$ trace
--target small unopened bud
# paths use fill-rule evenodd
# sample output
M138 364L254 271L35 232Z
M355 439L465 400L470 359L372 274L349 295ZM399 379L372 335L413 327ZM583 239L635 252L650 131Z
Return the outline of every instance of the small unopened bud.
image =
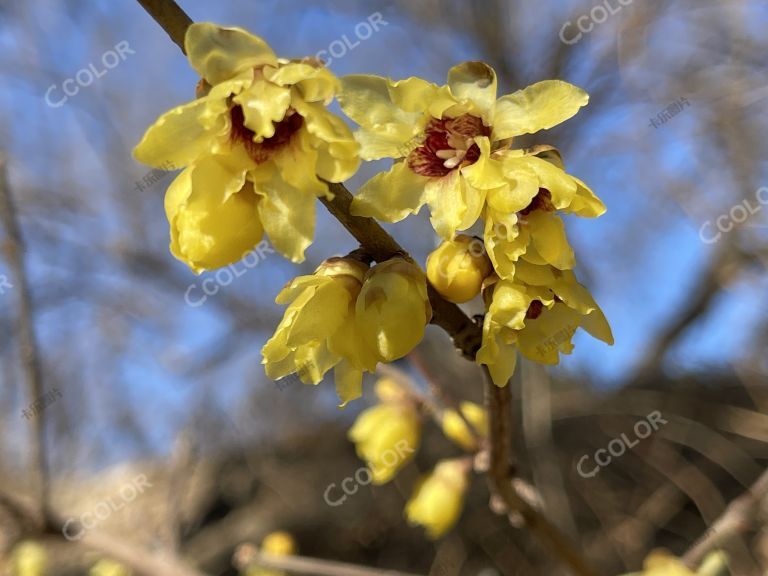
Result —
M455 239L443 242L437 249L430 254L427 260L427 277L436 290L446 299L455 303L467 302L479 294L484 279L492 273L492 264L487 255L482 240L466 235L458 235Z

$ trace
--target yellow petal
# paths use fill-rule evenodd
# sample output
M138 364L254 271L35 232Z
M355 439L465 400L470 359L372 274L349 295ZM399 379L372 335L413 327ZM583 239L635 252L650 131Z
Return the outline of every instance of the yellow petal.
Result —
M585 91L564 81L556 80L546 80L532 85L511 95L504 96L497 101L493 124L493 140L497 141L550 128L559 124L575 115L581 107L587 104L589 97Z
M571 177L561 169L549 162L533 156L528 156L512 162L524 163L535 173L538 178L540 187L550 191L553 206L559 210L567 208L571 203L577 192L577 185L573 178Z
M413 135L417 132L412 125L398 124L380 124L374 129L362 129L355 132L354 136L360 147L360 157L368 161L386 158L398 159L407 156L410 151L418 145L419 137Z
M513 213L521 211L528 206L539 191L539 180L535 172L529 167L522 163L514 162L504 159L503 168L506 180L505 185L488 191L487 201L490 207L496 211L503 213Z
M408 167L406 162L399 162L394 164L388 172L380 172L360 188L351 205L351 214L361 216L367 216L390 222L399 222L410 214L417 214L426 201L426 194L425 189L429 179L414 172Z
M461 173L474 188L485 190L501 187L505 185L506 181L502 164L491 156L491 150L489 138L483 136L475 138L476 143L480 149L481 155L475 163L461 168Z
M307 102L318 102L329 103L340 86L338 79L326 67L318 67L302 62L291 62L276 69L270 68L265 69L265 77L270 81L281 86L295 86L300 93L302 99Z
M259 204L259 213L265 229L274 248L290 260L297 263L303 261L306 248L312 243L315 225L315 207L316 197L287 183L276 170L269 181L258 184L257 191L264 196Z
M517 349L515 345L502 342L496 342L492 345L487 344L484 338L482 349L482 354L478 351L478 363L487 365L493 384L499 387L505 387L514 374L516 368L517 358ZM489 351L491 346L495 347L495 351L492 355Z
M175 108L165 113L147 130L139 143L133 150L133 155L138 161L151 166L168 170L179 169L190 164L201 155L210 152L218 137L217 129L207 130L199 118L206 113L206 109L209 105L218 103L226 107L225 99L205 97ZM224 123L224 116L220 118Z
M516 214L499 214L489 210L484 233L485 247L497 274L502 278L508 278L513 276L515 272L515 264L522 255L526 253L530 242L530 234L527 227L518 227Z
M552 267L548 266L541 266L533 264L524 260L519 260L516 265L515 279L529 285L538 286L552 286L556 283L557 279Z
M431 212L430 220L435 231L444 239L451 239L462 224L467 210L463 179L459 170L454 170L445 176L436 178L429 178L425 188L425 196Z
M349 402L362 396L362 370L356 368L344 359L340 363L335 366L334 374L336 385L336 391L341 401L340 407L344 407Z
M359 125L366 128L375 128L380 125L397 124L410 127L423 112L407 112L399 107L394 101L390 89L392 83L387 78L371 75L350 75L341 78L341 89L337 97L341 107L345 114ZM409 100L412 91L416 96L421 92L416 84L407 83L398 98L400 102Z
M317 163L315 169L318 177L330 182L338 183L346 181L356 173L360 165L360 159L355 152L360 148L354 140L348 144L340 144L328 145L322 142L312 141L317 153Z
M308 132L306 127L302 127L292 138L291 143L280 150L270 158L279 171L280 175L287 185L305 193L307 197L307 202L312 202L311 196L317 197L329 194L327 185L318 179L317 172L318 152L312 147L312 137Z
M448 75L448 85L454 97L460 101L467 100L474 104L479 113L485 114L491 111L496 100L497 84L496 73L489 65L478 61L470 61L455 66L450 69Z
M399 258L395 258L378 264L369 271L357 300L356 314L364 341L373 350L377 350L381 361L389 362L409 354L423 338L425 329L431 318L431 309L427 295L426 278L421 270L416 266Z
M606 208L602 201L598 198L586 184L577 178L570 176L577 186L577 191L566 211L574 213L582 217L593 218L598 217L606 212Z
M292 304L292 310L296 310L291 325L287 330L286 346L295 348L308 342L319 339L321 334L333 334L349 319L349 305L353 295L336 281L332 280L321 284L315 289L307 292L312 296L304 302L298 300Z
M494 285L492 302L489 308L489 313L492 317L494 322L509 329L518 330L525 326L526 314L533 299L524 286L515 282L503 280Z
M597 308L597 304L587 289L576 280L575 274L572 271L568 270L558 274L559 277L550 285L555 294L568 306L583 315L587 315Z
M239 171L226 164L225 157L216 156L204 159L181 173L170 187L166 199L166 212L171 228L171 250L174 256L188 264L196 272L217 268L238 261L262 239L263 231L258 212L259 200L249 185L245 185L245 170Z
M234 97L234 101L242 107L244 118L244 125L254 132L254 142L260 142L265 138L269 138L275 135L275 123L284 119L291 102L291 93L289 88L282 87L267 81L259 80L253 82L251 86Z
M525 216L527 227L530 231L533 246L538 254L548 263L561 270L570 269L575 266L575 258L574 253L567 240L564 225L560 217L552 213L539 210L535 210Z
M570 354L573 349L572 339L575 332L581 323L582 317L577 313L561 303L557 303L550 309L544 309L539 317L535 319L528 319L524 329L517 334L518 347L522 355L531 360L539 363L553 365L559 363L559 352Z
M614 339L610 325L601 309L599 307L586 316L582 318L581 325L590 335L610 345L614 345Z
M229 28L221 27L211 23L194 23L186 30L185 43L186 53L193 68L212 85L229 79L246 69L267 65L277 66L277 57L265 41L240 28L233 27Z
M339 142L353 142L354 139L351 131L344 121L338 116L332 113L321 103L316 102L314 103L305 102L300 99L294 98L294 106L299 113L303 116L305 124L309 133L319 138L328 143Z

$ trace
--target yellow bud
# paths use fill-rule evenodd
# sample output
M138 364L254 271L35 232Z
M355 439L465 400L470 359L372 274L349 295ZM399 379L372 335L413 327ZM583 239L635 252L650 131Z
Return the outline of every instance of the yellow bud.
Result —
M91 568L89 572L89 576L131 576L132 574L130 569L114 561L106 559L102 559Z
M368 464L373 484L382 484L388 482L415 454L420 443L421 421L416 407L409 402L379 404L362 412L348 434L351 441L355 442L358 455Z
M30 541L26 541L21 543L14 548L12 556L13 574L20 576L44 576L47 566L47 554L44 548L39 544Z
M474 436L468 428L465 422L457 412L453 410L447 410L443 413L442 422L442 429L445 435L466 450L476 450L478 447ZM475 431L475 435L481 438L487 436L487 429L488 425L486 411L480 406L470 402L462 402L460 406L461 412Z
M261 551L268 554L283 556L295 554L297 549L295 541L289 533L282 531L277 531L269 534L262 540Z
M335 277L345 275L350 276L362 283L365 273L369 270L369 266L359 260L353 258L333 257L322 262L315 272L316 275Z
M423 338L425 328L431 319L432 312L427 293L426 277L419 267L399 257L375 265L367 274L356 304L356 315L362 337L367 347L379 356L380 361L389 362L409 354Z
M395 379L388 377L382 377L375 383L375 394L380 401L386 403L393 403L406 401L410 396L408 389L406 388Z
M465 235L458 235L453 240L445 241L434 251L430 254L427 260L427 275L430 282L441 295L448 300L455 303L467 302L479 294L484 279L492 273L492 264L486 253L481 240Z
M406 506L405 512L410 523L424 526L429 537L433 539L439 538L449 530L457 522L463 508L465 494L468 484L467 474L468 466L464 459L457 460L447 460L439 462L432 473L426 476L418 483L412 496Z

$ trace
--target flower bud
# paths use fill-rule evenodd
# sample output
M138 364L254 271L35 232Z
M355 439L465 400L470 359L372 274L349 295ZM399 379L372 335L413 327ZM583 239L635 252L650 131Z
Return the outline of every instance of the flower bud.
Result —
M484 279L492 273L492 264L486 253L481 240L465 235L458 235L453 240L445 241L434 251L430 254L427 260L427 275L430 282L445 299L455 303L467 302L479 294Z
M423 478L417 485L411 498L407 503L405 512L410 523L425 526L428 536L432 539L440 538L444 534L457 522L463 508L465 494L468 484L467 474L468 470L467 460L462 459L440 461L432 473Z
M386 401L362 412L349 432L349 439L355 443L358 455L369 465L373 484L381 484L388 482L415 454L420 442L421 428L421 420L415 404L408 397L404 396L397 401ZM377 394L381 387L377 385Z
M378 355L380 361L389 362L409 354L423 338L425 328L431 319L432 312L427 293L426 277L419 267L401 258L394 258L373 266L367 274L356 304L356 314L363 340L368 347Z
M488 424L486 412L481 406L471 402L462 402L459 409L464 418L455 410L446 410L443 414L441 424L443 432L447 437L466 450L474 450L478 449L476 437L482 438L487 436L487 432ZM465 418L474 430L474 435L470 430L465 422Z
M295 278L278 295L275 302L289 305L275 332L262 349L263 361L268 376L273 379L279 379L295 372L304 383L318 384L329 369L334 369L337 391L343 403L360 396L363 371L374 371L378 358L364 343L358 332L358 324L355 317L355 306L368 265L352 258L332 258L322 263L314 274Z

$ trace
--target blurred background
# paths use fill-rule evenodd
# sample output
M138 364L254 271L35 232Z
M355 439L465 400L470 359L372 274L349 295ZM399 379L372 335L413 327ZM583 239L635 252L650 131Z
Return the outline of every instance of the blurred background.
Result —
M109 553L71 544L58 533L37 535L13 503L35 507L41 458L48 469L51 508L63 519L77 518L108 500L123 502L92 530L137 555L175 555L204 574L236 574L231 557L240 543L258 544L269 531L286 530L296 538L299 554L421 574L489 576L566 574L530 534L489 511L485 479L475 476L461 521L445 538L433 543L403 518L402 509L419 475L458 451L427 423L419 456L390 485L364 486L340 506L328 506L323 493L363 466L345 435L358 412L371 404L371 377L364 398L339 411L332 380L313 388L289 379L276 384L265 377L259 351L283 315L273 299L287 280L310 272L325 258L355 249L357 244L318 203L317 238L299 267L270 252L235 278L208 273L197 277L170 255L162 197L174 174L150 169L133 161L130 150L160 113L191 99L198 79L179 50L135 1L4 0L0 3L0 150L8 169L1 195L0 257L0 570L12 575L13 549L21 542L38 541L51 559L47 574L80 576ZM581 281L592 290L612 325L617 343L611 348L577 333L575 351L551 371L525 364L513 383L517 473L537 488L547 515L607 575L639 570L649 550L662 546L681 556L760 477L768 460L768 282L767 43L768 5L760 0L539 0L416 0L267 0L181 1L194 20L241 26L265 38L280 56L299 57L327 51L334 74L371 73L398 78L414 75L442 84L451 65L467 59L485 60L497 70L500 95L544 79L561 78L587 89L591 103L569 122L528 140L558 146L569 172L588 182L609 208L600 220L566 219ZM431 326L422 345L398 366L426 391L435 381L459 398L483 402L480 370L457 356L444 332ZM749 503L749 513L723 542L734 575L764 574L768 568L765 489ZM590 477L579 472L578 464L656 410L668 423ZM421 263L437 243L426 213L387 228ZM353 191L386 163L369 163L347 185ZM357 26L378 13L383 24L367 39ZM133 499L121 497L140 475L146 481ZM42 397L30 398L30 381L39 381Z

